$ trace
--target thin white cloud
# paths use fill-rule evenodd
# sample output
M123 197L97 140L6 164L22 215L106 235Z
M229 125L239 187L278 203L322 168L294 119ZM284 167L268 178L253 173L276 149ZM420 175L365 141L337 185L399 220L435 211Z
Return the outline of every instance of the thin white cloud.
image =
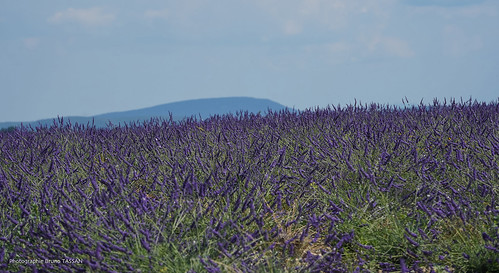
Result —
M168 9L162 9L158 10L150 9L151 10L146 10L144 13L144 17L146 17L148 19L168 19L170 15L170 13Z
M399 57L403 57L405 58L414 56L414 52L406 41L394 37L376 36L367 41L366 45L369 51L373 53L376 52L383 52L390 55Z
M115 20L116 16L113 14L104 12L102 8L98 7L92 7L94 8L82 9L69 8L63 11L59 11L49 18L48 17L48 22L60 24L59 23L73 22L81 24L87 26L100 26L107 25L111 23Z
M293 34L297 34L303 31L304 25L318 23L328 28L335 29L341 28L343 26L346 19L346 12L342 11L346 8L342 0L331 0L327 1L323 0L290 0L285 2L277 0L257 0L256 3L261 10L272 18L280 26L283 33L288 35Z
M360 55L361 53L358 49L356 45L350 42L344 41L339 41L335 42L327 43L316 45L309 45L305 46L305 52L310 56L315 56L328 63L335 65L352 62L354 62L358 59L353 55Z
M302 24L296 21L294 21L290 20L284 24L284 30L285 34L290 35L295 35L300 33L303 31L303 27Z
M483 48L483 43L482 38L478 35L471 35L467 34L462 30L456 26L452 25L448 25L443 28L444 49L444 54L450 56L461 56L466 54L470 52L477 51Z
M402 2L404 2L409 5L418 6L443 6L447 7L458 6L475 5L480 3L484 1L485 0L405 0Z
M314 54L319 53L319 55L328 54L326 55L331 55L344 54L349 52L353 50L353 45L345 41L337 41L339 42L334 42L315 45L315 44L310 45L306 45L304 48L307 53L311 53Z
M321 59L333 65L356 62L370 59L374 57L393 58L410 58L416 54L406 41L398 38L380 35L375 35L375 36L355 38L351 40L341 40L336 42L313 45L308 45L304 47L305 52L310 56L320 56Z
M374 18L381 18L386 16L389 9L396 2L392 0L313 0L255 0L256 5L265 13L275 20L281 27L284 34L296 34L306 30L307 26L315 27L319 26L334 31L341 30L347 28L351 22L360 18L360 16L371 16Z
M30 50L33 50L37 48L40 42L40 39L35 37L29 37L31 38L27 38L23 39L23 43L24 47Z
M342 41L338 42L331 43L326 45L327 50L332 54L343 54L348 53L351 49L352 46L349 43Z
M453 12L448 15L451 16L455 16L472 18L476 18L484 16L495 17L498 15L497 7L493 6L482 5L483 6L481 6L462 7L457 9Z
M497 4L486 3L478 4L474 5L438 6L435 5L429 6L417 6L411 7L415 12L420 13L432 13L439 16L447 19L462 18L478 18L486 16L489 17L498 17L499 13Z

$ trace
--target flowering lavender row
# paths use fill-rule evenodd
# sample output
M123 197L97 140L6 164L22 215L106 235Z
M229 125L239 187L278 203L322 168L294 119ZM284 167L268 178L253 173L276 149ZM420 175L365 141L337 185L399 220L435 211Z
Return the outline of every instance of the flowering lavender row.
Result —
M301 112L269 112L266 116L244 113L215 117L202 121L187 119L180 122L155 119L145 123L105 129L55 122L52 127L24 128L0 133L0 270L10 272L36 271L41 272L201 272L252 272L262 270L320 272L418 271L445 270L452 272L478 268L499 269L499 203L499 103L460 102L440 103L436 101L430 106L423 105L402 109L374 104L309 110Z

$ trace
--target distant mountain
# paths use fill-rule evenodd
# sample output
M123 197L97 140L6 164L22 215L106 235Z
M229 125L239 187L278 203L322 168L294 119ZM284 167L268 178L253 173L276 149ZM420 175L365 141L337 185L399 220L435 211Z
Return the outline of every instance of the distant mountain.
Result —
M63 117L66 123L69 119L73 125L76 123L85 125L88 123L92 124L92 119L96 127L106 127L109 122L115 125L133 122L147 121L154 117L169 119L171 113L174 120L178 121L188 117L195 117L204 119L214 115L235 114L240 111L247 111L250 113L258 113L265 114L269 109L273 111L278 111L289 108L285 106L270 100L246 97L226 97L224 98L215 98L188 100L164 104L151 107L133 110L118 112L107 113L89 117L73 116ZM52 125L57 118L53 118L21 123L24 125L35 127L41 125ZM21 122L0 122L0 129L2 129L14 126L19 126Z

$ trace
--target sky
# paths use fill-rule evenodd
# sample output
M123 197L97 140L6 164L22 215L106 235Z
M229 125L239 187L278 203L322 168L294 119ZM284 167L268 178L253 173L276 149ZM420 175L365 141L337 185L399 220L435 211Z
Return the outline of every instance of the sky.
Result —
M177 1L119 0L106 1L30 0L22 1L0 0L0 121L29 121L60 116L89 116L109 112L130 110L190 99L237 96L266 98L296 109L350 104L356 100L362 103L401 104L405 96L412 104L431 103L434 98L474 99L485 102L496 101L499 97L499 1L493 0L188 0Z

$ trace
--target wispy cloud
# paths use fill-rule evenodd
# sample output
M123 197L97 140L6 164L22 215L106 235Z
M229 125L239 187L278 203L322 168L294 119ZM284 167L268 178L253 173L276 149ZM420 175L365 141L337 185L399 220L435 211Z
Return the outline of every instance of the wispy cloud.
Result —
M353 62L357 61L357 57L360 53L359 46L353 43L345 41L338 41L334 42L316 45L308 45L304 48L306 53L310 56L317 56L328 63L335 65Z
M148 19L168 19L170 15L170 13L168 9L149 9L151 10L146 10L144 13L144 17L146 17Z
M301 23L297 21L290 20L290 21L285 22L284 27L284 33L288 35L293 35L301 33L303 31L303 27Z
M35 37L29 37L31 38L27 38L23 39L23 43L24 47L30 50L33 50L37 48L40 42L40 39Z
M376 36L366 41L366 45L369 51L372 53L378 52L388 54L394 56L407 58L405 57L411 57L415 54L407 42L398 38L392 37Z
M475 6L463 8L456 10L454 13L455 16L459 16L473 18L484 16L496 17L498 15L498 11L496 7L487 6L483 5L484 6Z
M263 12L271 16L277 22L281 24L282 30L285 34L296 34L304 30L309 26L317 27L318 26L334 31L344 29L348 27L350 22L366 16L379 17L385 16L387 8L393 5L394 0L380 0L376 1L354 0L291 0L287 1L277 0L256 0L255 3Z
M448 6L446 7L454 6L458 6L475 5L484 2L484 0L404 0L405 3L409 5L418 6Z
M462 30L456 26L452 25L448 25L443 28L444 50L444 54L455 57L464 55L470 52L477 51L483 48L483 43L482 38L478 35L471 35L467 34Z
M417 5L411 4L413 10L420 13L432 13L444 18L448 19L459 18L476 18L484 16L491 17L497 17L499 13L497 3L491 2L473 1L469 4L464 4L468 2L462 2L461 5L456 4L450 5L428 5Z
M52 23L60 23L73 22L81 24L87 26L98 26L107 25L111 23L115 20L116 16L111 13L106 13L102 8L98 7L92 7L94 8L82 9L69 8L65 10L57 12L47 20Z
M296 0L288 1L284 4L282 1L274 0L257 0L256 3L259 8L266 14L272 18L281 28L282 32L287 35L294 35L302 32L305 25L316 23L318 23L329 28L336 29L341 27L344 23L346 19L344 10L345 8L344 1L334 0L327 1L321 0ZM327 12L330 16L324 16Z

